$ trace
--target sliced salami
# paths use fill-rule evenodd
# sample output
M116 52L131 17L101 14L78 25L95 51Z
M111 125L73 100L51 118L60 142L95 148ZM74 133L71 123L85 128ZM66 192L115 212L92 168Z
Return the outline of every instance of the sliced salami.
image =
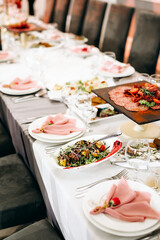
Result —
M115 103L120 106L124 106L128 104L131 104L132 102L132 100L131 99L126 97L121 97L123 98L118 98L114 100Z
M128 104L125 104L124 106L125 108L130 111L147 111L149 108L148 107L144 105L140 105L136 102L132 102Z
M156 105L150 108L154 109L152 110L159 110L160 109L160 105Z
M111 96L115 94L122 93L124 93L125 90L130 89L132 89L130 87L126 86L120 86L116 88L109 91L109 95Z

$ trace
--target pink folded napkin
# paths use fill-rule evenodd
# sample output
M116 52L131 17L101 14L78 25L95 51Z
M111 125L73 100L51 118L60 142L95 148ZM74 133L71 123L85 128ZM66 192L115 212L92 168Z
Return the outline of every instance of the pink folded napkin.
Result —
M49 116L43 124L41 128L38 128L34 130L32 130L32 132L37 133L44 133L56 135L67 135L73 132L79 132L84 130L76 127L76 119L67 118L67 117L60 113L55 116L56 117Z
M107 197L103 206L99 206L93 209L90 213L94 215L97 214L102 213L111 215L111 216L125 221L134 222L143 222L146 218L159 219L160 219L160 212L155 211L150 205L150 202L151 198L150 193L147 192L135 191L131 188L129 186L125 178L123 178L119 181L118 185L113 184L109 191L107 195ZM119 200L118 205L115 201L114 203L115 199L117 202L117 198Z
M9 56L9 53L7 51L3 51L1 52L0 53L0 60L2 60Z
M40 85L39 87L36 81L32 81L31 78L32 77L30 77L26 78L25 80L23 80L19 78L14 79L11 83L7 85L3 85L3 87L10 88L16 90L27 90L33 88L40 88Z

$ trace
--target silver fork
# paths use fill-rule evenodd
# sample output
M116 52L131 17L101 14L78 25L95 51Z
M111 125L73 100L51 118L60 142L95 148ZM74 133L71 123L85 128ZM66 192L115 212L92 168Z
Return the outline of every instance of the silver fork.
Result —
M101 179L86 185L78 187L76 189L77 195L76 193L75 197L79 198L83 196L85 195L83 194L85 194L87 190L96 185L107 180L111 180L120 179L122 176L126 178L127 180L128 178L128 171L125 169L124 169L117 174L113 176L108 178L108 177Z

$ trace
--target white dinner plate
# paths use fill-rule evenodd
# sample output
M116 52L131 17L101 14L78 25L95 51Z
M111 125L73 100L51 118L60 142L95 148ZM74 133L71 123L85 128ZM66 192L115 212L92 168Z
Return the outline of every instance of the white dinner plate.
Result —
M67 135L57 135L42 133L35 133L31 131L34 130L37 128L41 128L43 124L47 118L48 116L41 118L37 119L30 124L28 130L31 136L36 139L42 141L44 140L46 142L55 142L60 143L64 142L64 143L70 140L70 141L76 137L77 137L81 134L85 132L85 126L84 122L82 121L78 118L73 116L73 117L70 116L65 114L64 116L68 118L76 119L76 127L83 129L84 131L74 132ZM53 117L56 115L49 115Z
M98 53L99 51L99 49L93 46L92 49L90 45L75 45L77 46L70 47L68 50L71 54L83 57L86 57L91 56ZM76 49L84 49L82 48L86 48L90 49L89 52L75 52Z
M8 88L4 88L3 85L8 83L1 83L0 87L0 91L3 93L7 94L8 95L16 95L14 96L21 95L25 95L34 93L40 90L41 87L36 88L32 88L25 90L17 90Z
M135 73L135 69L131 66L126 67L126 68L123 72L119 73L114 73L108 72L104 70L101 69L103 67L101 66L100 65L100 71L103 75L107 77L111 77L115 78L118 77L126 77L131 75ZM118 62L119 61L115 61L116 66L117 65L121 65L120 66L126 65L126 64Z
M85 132L80 132L78 136L77 134L75 137L64 140L59 140L61 141L55 140L51 140L42 138L37 134L36 136L35 132L34 134L30 128L28 129L30 136L31 136L35 139L42 142L48 143L52 143L52 144L57 146L59 144L64 144L68 142L78 138L81 137L84 133Z
M61 147L54 152L54 156L53 157L54 161L53 162L57 167L58 168L64 170L62 169L72 170L77 169L75 170L80 169L82 169L92 167L102 163L103 162L107 161L116 154L119 150L118 150L111 155L112 156L107 157L107 156L103 159L93 163L76 167L63 167L59 165L58 166L57 157L59 156L61 149L63 149L65 150L68 146L72 146L77 142L81 140L88 140L93 141L100 138L104 137L104 135L91 135L93 136L88 136L79 138L66 144L62 147ZM107 139L102 141L106 143L107 144L105 145L110 147L108 148L111 152L113 145L113 143L117 140L119 140L117 137L115 141L115 138L111 138L113 139Z
M88 191L83 201L83 209L84 213L90 222L96 226L98 228L104 231L115 235L124 236L140 236L148 233L154 230L160 226L160 221L155 219L151 219L147 218L144 222L129 222L118 219L110 216L111 215L105 214L92 215L88 213L95 207L99 205L100 201L100 200L109 190L113 183L116 183L120 180L112 180L100 184L94 187ZM151 195L151 205L155 210L160 209L160 197L154 190L143 184L137 182L129 181L128 182L130 187L135 190L138 191L145 191L150 193Z
M0 63L1 63L12 60L15 58L15 54L14 53L10 51L6 51L0 50L0 55L3 53L7 52L8 54L6 57L1 59L0 57Z

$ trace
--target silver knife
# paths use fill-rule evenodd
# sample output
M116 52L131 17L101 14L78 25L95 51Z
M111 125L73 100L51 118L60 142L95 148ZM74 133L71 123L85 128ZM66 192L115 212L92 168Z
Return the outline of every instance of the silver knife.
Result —
M160 238L160 228L152 232L146 236L144 238L144 236L137 239L138 240L152 240L150 239L155 240L159 240Z

